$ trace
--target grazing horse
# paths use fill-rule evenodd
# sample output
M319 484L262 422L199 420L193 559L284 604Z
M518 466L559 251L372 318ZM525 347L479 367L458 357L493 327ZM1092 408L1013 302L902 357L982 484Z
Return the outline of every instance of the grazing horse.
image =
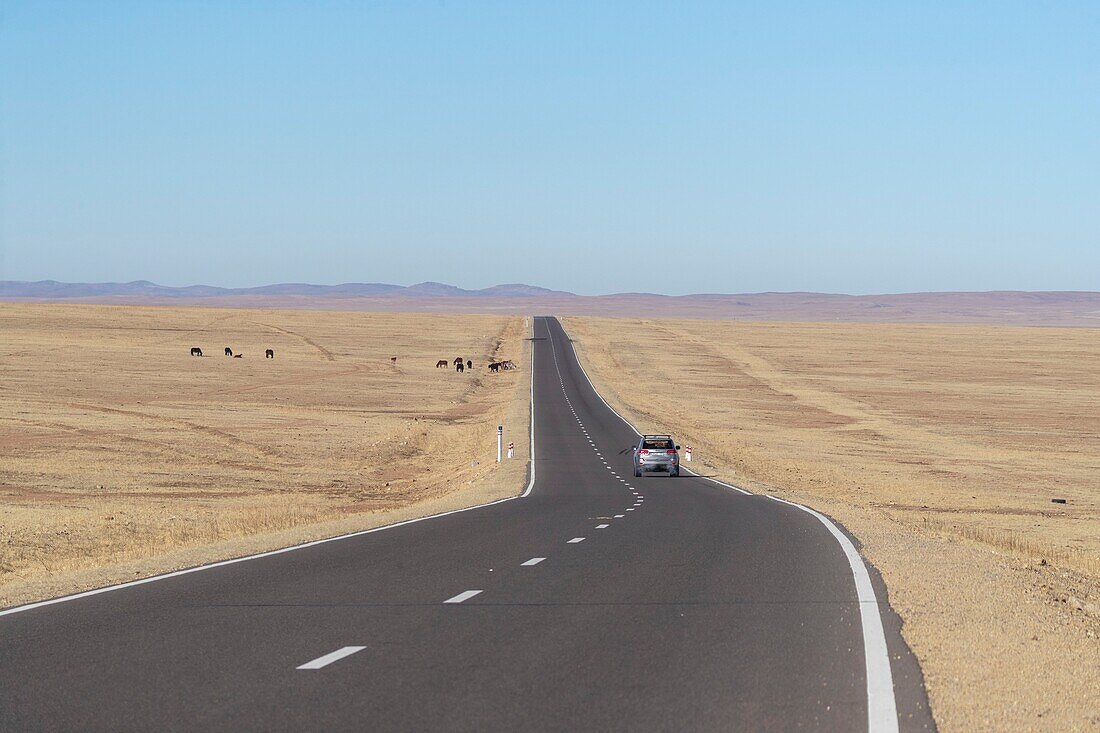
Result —
M471 369L472 371L473 367L472 360L467 360L466 365L467 369Z
M447 360L443 359L445 360L439 360L436 365L436 368L443 368L447 367L448 363Z
M494 373L498 373L500 369L500 363L496 362L490 362L489 367L490 371Z
M244 355L242 353L238 353L238 354L233 355L233 358L243 358Z
M504 370L513 370L517 368L515 364L510 360L505 360L500 363L500 368Z
M456 365L456 372L460 373L464 371L464 365L462 361L458 361Z
M203 356L201 348L197 347L192 347L190 350L190 355L199 357Z
M464 361L462 357L456 357L453 361L452 363L457 367L458 365L463 364Z
M391 358L391 363L396 364L397 362L397 358L398 357L394 356L392 357Z
M233 356L233 353L230 347L226 346L224 350L225 351L225 355L231 357Z
M272 359L274 358L274 351L271 349L267 349L265 353L265 358L269 358Z

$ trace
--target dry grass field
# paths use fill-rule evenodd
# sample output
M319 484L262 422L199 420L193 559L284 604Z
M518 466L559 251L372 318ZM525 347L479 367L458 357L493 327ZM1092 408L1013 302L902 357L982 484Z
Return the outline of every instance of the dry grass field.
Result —
M862 324L802 324L569 318L564 321L593 380L606 398L644 431L673 431L683 444L694 446L696 470L808 503L833 515L855 534L889 586L891 602L903 618L905 636L922 661L937 721L947 730L1094 730L1100 727L1100 407L1100 332L1090 329Z
M0 304L0 601L2 605L351 530L515 494L522 490L527 460L528 403L527 332L522 317L97 306ZM502 419L518 447L516 458L498 467L495 461L495 426ZM520 370L490 375L486 364L493 355L515 360ZM436 368L436 361L460 355L475 362L473 371ZM202 347L203 358L189 356L191 346ZM244 357L224 357L226 345Z

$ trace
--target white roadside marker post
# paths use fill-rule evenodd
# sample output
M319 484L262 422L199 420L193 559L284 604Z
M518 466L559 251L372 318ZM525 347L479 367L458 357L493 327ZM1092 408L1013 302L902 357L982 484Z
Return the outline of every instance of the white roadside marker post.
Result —
M685 452L685 459L688 463L692 461L692 450L691 446L687 446Z
M511 460L514 456L514 442L510 441L508 445L507 453L507 457Z
M502 447L503 425L499 423L498 427L497 442L497 461L499 464L502 460Z

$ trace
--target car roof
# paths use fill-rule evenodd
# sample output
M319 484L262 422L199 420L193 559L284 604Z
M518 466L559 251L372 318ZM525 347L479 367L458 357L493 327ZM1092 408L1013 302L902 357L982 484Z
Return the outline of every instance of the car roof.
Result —
M661 434L663 435L644 435L640 437L644 440L651 439L672 439L671 435Z

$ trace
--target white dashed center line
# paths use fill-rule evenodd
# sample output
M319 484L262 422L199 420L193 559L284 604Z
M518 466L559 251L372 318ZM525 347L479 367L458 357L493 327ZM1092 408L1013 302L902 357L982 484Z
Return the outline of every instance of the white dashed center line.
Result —
M533 566L538 564L546 559L545 557L534 557L522 563L521 562L521 566Z
M366 648L365 646L346 646L296 667L299 670L315 670L320 669L330 664L360 651Z
M604 529L609 527L609 524L600 524L596 526L596 529Z
M621 514L618 514L614 515L614 518L624 518L625 515Z
M573 544L578 543L584 541L585 537L576 537L571 539L566 543Z
M443 602L449 604L459 604L483 592L482 590L467 590Z

